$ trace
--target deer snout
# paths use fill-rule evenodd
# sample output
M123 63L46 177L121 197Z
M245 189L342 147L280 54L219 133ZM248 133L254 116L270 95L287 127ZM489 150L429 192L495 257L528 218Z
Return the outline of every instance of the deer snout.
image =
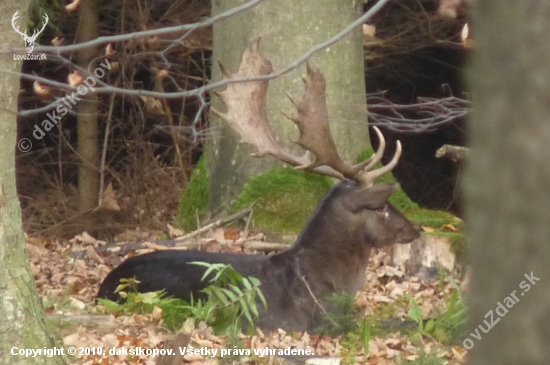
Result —
M421 229L420 225L416 224L410 224L410 226L403 232L402 233L398 242L401 243L409 243L415 240L420 237Z

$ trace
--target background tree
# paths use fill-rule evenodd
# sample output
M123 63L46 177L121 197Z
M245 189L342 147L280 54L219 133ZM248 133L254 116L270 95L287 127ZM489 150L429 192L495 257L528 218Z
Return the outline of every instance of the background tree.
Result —
M237 71L241 55L251 39L262 36L260 48L265 57L271 60L275 68L284 66L300 56L313 46L327 40L354 21L361 14L362 4L344 0L332 1L307 0L298 2L290 0L273 2L267 1L247 12L239 14L214 25L213 48L213 61L220 60L232 73ZM362 150L369 145L366 115L362 36L361 30L357 29L340 42L328 48L321 54L313 57L313 61L324 73L327 80L327 94L332 131L342 156L347 160L354 162ZM208 208L209 213L217 214L227 211L232 200L239 195L248 179L281 164L272 159L257 159L249 155L254 149L239 143L237 137L223 126L218 137L206 147L210 182ZM297 129L280 111L293 115L292 105L285 95L285 91L297 95L302 86L301 77L305 72L302 67L293 72L271 82L268 95L268 115L275 133L283 145L297 151L296 146L290 142L297 140ZM213 1L213 15L238 5L241 1ZM215 65L212 70L212 80L220 80L220 69ZM212 105L219 110L225 109L215 97ZM212 117L214 127L219 125L216 117Z
M78 104L78 143L77 152L80 159L78 174L79 200L79 207L81 211L87 211L94 208L98 205L100 184L99 161L99 143L98 106L97 94L90 93L82 97L82 99ZM97 38L99 29L98 10L98 0L89 0L81 3L78 10L79 23L77 37L77 43L82 43ZM77 52L76 58L79 66L91 72L97 65L92 62L99 54L96 46L92 46Z
M548 42L550 2L531 1L480 1L474 2L474 27L476 53L473 60L471 77L476 107L470 133L472 150L467 182L467 222L473 245L471 257L475 272L472 291L470 333L480 325L484 328L500 319L487 334L479 330L482 340L473 339L471 364L546 364L550 358L550 322L547 317L550 300L550 267L547 262L550 255L550 226L548 222L550 202L550 125L548 119L550 112L550 46ZM501 319L495 310L498 304L514 293L519 300ZM491 309L495 320L484 318ZM532 273L538 280L531 278L532 283L524 276ZM521 285L522 281L531 286L528 292Z
M0 81L0 124L2 131L0 135L0 203L0 314L0 363L7 364L63 364L61 357L38 356L34 357L12 356L10 350L14 347L25 349L51 348L55 346L54 340L48 332L44 319L44 312L38 295L28 259L25 239L22 231L21 212L15 184L15 150L17 131L17 98L20 86L17 74L21 68L21 62L13 60L13 55L6 52L0 52L0 62L15 74L4 74ZM22 48L23 42L19 35L13 31L10 22L11 16L17 11L24 13L23 9L29 6L28 0L23 2L10 0L0 3L0 11L4 14L0 19L0 45ZM21 30L26 27L25 16L19 18Z

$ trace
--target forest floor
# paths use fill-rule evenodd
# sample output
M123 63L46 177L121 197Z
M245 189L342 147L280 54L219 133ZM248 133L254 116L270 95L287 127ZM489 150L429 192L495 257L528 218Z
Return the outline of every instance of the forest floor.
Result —
M126 258L115 254L97 255L94 248L106 244L84 233L68 241L54 241L41 237L27 237L32 270L47 313L48 322L61 339L66 350L73 346L77 353L67 358L70 364L157 364L160 358L152 353L164 348L165 341L174 336L163 324L161 310L127 316L116 316L107 312L103 306L96 304L95 298L99 285L111 269ZM461 356L462 347L451 345L452 341L442 341L440 336L433 336L426 328L367 334L368 349L365 354L364 340L348 335L332 338L328 336L304 333L287 333L281 330L270 333L257 332L251 335L240 335L237 339L215 333L203 323L187 329L188 337L181 345L187 349L192 346L199 352L182 356L172 356L170 364L273 364L282 363L265 353L265 349L309 349L309 354L341 359L341 364L453 364L464 364L468 356ZM446 278L434 283L424 283L415 278L407 278L399 271L387 265L390 260L390 250L378 250L371 253L366 286L356 296L354 305L369 319L381 316L399 320L411 319L411 297L418 306L424 319L437 318L449 304L449 298L457 287ZM218 229L207 241L209 250L240 251L242 246L231 244L233 232ZM116 242L136 242L160 237L135 230L117 238ZM88 251L84 259L74 259L73 252ZM69 319L61 325L60 319Z

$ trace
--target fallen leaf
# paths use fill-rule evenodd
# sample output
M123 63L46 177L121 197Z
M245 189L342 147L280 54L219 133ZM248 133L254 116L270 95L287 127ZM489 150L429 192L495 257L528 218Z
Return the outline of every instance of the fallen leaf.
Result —
M387 296L381 295L375 295L372 297L373 301L380 303L391 303L393 300Z
M162 317L162 315L163 311L161 307L155 306L152 313L153 319L156 319L154 320L159 321Z
M443 228L448 230L452 232L458 232L458 230L454 225L450 224L446 224L442 226L444 227Z
M225 239L224 229L220 227L213 229L208 232L207 238L216 240L219 242L223 242Z
M120 211L121 209L117 201L116 196L111 182L109 185L104 189L101 200L100 208L107 210L114 211Z
M239 229L235 228L230 228L224 231L224 238L228 240L236 241L239 237Z
M169 237L173 239L173 238L180 237L184 235L185 235L185 230L178 228L176 228L169 224L167 224L168 232Z

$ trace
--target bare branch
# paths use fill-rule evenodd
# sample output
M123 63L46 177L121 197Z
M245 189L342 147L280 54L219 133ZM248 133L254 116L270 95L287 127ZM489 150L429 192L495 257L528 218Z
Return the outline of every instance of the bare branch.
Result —
M367 95L367 101L369 121L370 125L377 126L381 126L395 131L404 132L421 132L432 131L444 124L450 123L464 116L472 110L471 102L467 100L452 96L440 99L423 97L418 99L418 102L413 104L396 104L385 98L383 92Z
M197 29L210 26L217 22L254 7L265 0L252 0L242 5L236 7L210 18L208 18L200 22L163 28L113 36L98 37L97 39L90 41L77 44L64 46L36 46L35 49L38 52L52 54L59 54L77 51L91 47L96 47L104 44L122 42L163 35L178 34L184 32L186 33L179 39L182 40L188 34ZM5 48L0 50L0 53L11 53L22 50L19 48Z
M95 93L106 94L115 94L133 96L148 96L157 98L174 99L197 96L201 97L211 90L219 88L231 83L251 81L271 80L291 71L303 64L314 54L325 49L343 38L356 28L360 26L374 16L390 0L379 0L369 11L328 40L313 47L287 66L264 75L251 77L227 78L193 90L165 93L143 90L129 90L108 85L100 80L96 80L99 86L95 88ZM242 6L233 9L203 22L182 26L165 28L110 37L101 37L96 40L76 45L59 47L41 46L35 49L39 52L50 52L59 55L63 53L106 43L126 41L155 35L171 33L191 26L195 29L200 26L206 26L227 17L248 9L265 0L254 0ZM74 92L76 88L41 77L33 75L17 74L26 79L39 81L43 84L62 88ZM2 49L0 53L10 53L16 51L15 49ZM87 70L81 70L84 76L92 76ZM0 69L2 73L15 74L6 70ZM70 63L69 59L65 60Z

